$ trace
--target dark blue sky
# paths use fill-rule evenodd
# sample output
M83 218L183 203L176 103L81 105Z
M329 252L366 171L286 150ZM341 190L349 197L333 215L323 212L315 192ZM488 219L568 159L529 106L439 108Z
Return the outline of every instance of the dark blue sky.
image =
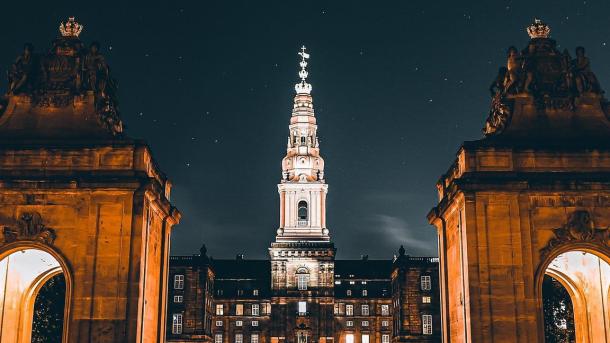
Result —
M172 254L194 254L204 241L214 257L231 257L240 252L251 258L264 258L278 226L278 199L276 185L280 179L297 72L297 49L304 43L311 53L310 74L329 191L328 200L328 225L340 258L354 258L366 253L374 258L390 258L401 243L411 255L436 255L436 237L425 216L436 200L435 181L448 169L461 142L480 138L490 101L487 89L500 65L505 64L505 51L511 44L523 49L529 39L524 29L537 16L547 21L561 50L583 45L603 86L610 84L610 1L554 1L327 1L166 1L159 5L153 2L11 2L3 5L3 19L0 23L0 68L7 69L25 42L33 42L39 52L48 49L60 22L72 14L86 27L80 37L87 43L98 39L120 87L121 112L129 135L147 139L163 171L167 173L175 185L172 200L183 213L183 220L173 233Z

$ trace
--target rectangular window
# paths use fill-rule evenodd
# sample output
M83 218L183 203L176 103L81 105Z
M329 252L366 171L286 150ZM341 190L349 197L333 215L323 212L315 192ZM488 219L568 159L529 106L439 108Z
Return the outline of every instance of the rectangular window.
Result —
M216 326L218 327L223 326L223 322L221 321L216 321Z
M217 295L222 296L223 295L223 291L224 290L220 289L218 290L217 291Z
M381 311L382 316L388 316L389 314L389 305L381 305Z
M422 303L431 303L431 297L429 296L423 296L422 299Z
M254 289L253 292L253 296L258 296L259 294L259 290L258 289Z
M362 290L362 296L368 296L368 292L365 288L365 290Z
M235 314L237 315L241 315L239 316L243 315L243 304L236 304L235 307Z
M367 334L363 334L362 337L361 343L369 343L369 335Z
M251 336L250 343L258 343L259 341L259 335L257 334L251 334Z
M239 333L235 334L235 343L243 343L243 335L244 334Z
M346 293L347 296L351 296L352 294L351 290L347 290Z
M361 312L362 316L369 316L369 305L362 305L361 308Z
M431 276L421 276L421 289L424 290L431 290Z
M260 308L259 304L252 304L251 308L252 316L259 316L260 312L259 313Z
M236 326L238 327L242 327L243 325L243 321L239 320L238 319L235 323Z
M181 334L182 332L183 318L182 314L173 314L172 327L172 334Z
M349 316L353 316L353 305L349 304L350 305L346 305L346 315Z
M183 289L184 287L184 275L180 274L176 274L175 276L174 274L174 289Z
M216 315L223 315L224 313L224 311L223 304L217 304L216 307Z
M242 296L243 294L243 290L237 290L237 294L238 296Z
M346 326L349 327L353 327L353 321L346 321Z
M215 334L214 337L214 343L223 343L223 335L221 334Z
M334 315L338 315L339 313L339 305L340 304L336 303L334 305Z
M383 321L382 322L382 326L384 327L388 327L389 325L389 321L385 320Z
M173 298L174 303L182 303L183 301L183 296L181 295L175 295Z
M383 336L382 334L382 343L390 343L390 336L388 334L384 334Z
M260 324L259 323L258 321L252 321L251 324L251 326L256 327Z
M271 312L271 304L269 303L263 303L263 315L269 315Z
M307 303L303 301L299 301L298 304L298 314L302 316L307 314Z
M345 342L348 343L354 343L354 335L352 334L346 334L346 338Z
M298 274L297 277L298 290L307 290L308 286L308 282L309 276L306 274Z
M422 315L422 330L424 335L432 335L432 315Z
M361 324L363 327L368 327L369 325L369 321L362 321Z

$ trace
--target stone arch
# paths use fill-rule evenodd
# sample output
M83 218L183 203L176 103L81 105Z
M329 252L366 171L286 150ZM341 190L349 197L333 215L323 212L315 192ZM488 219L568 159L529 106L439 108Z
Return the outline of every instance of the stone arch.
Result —
M576 342L610 342L610 320L608 313L610 309L610 292L606 295L604 289L610 287L610 276L604 277L603 271L610 271L610 250L602 244L598 244L590 242L573 242L558 246L544 256L538 267L535 278L535 288L538 311L538 325L539 341L544 343L544 321L542 287L542 282L545 275L550 275L562 284L570 295L574 309L574 318ZM601 289L591 295L585 289L587 280L574 274L575 269L569 270L551 265L555 261L570 254L593 255L592 260L599 260L599 285ZM572 264L576 262L573 257L568 257ZM601 307L595 305L600 303L600 299L596 297L601 296ZM595 316L598 311L601 316Z
M22 241L3 246L0 251L0 343L29 343L31 339L34 305L39 291L48 280L59 274L63 274L66 284L63 328L62 333L62 342L67 342L73 279L70 269L63 256L54 249L46 245L33 241Z

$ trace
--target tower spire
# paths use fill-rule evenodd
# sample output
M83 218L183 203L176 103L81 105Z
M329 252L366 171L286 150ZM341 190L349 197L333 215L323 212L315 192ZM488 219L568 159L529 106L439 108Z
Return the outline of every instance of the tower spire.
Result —
M280 226L277 239L283 241L300 240L329 241L328 231L326 227L325 202L327 187L324 177L324 160L320 155L316 121L311 93L312 87L307 81L308 74L307 67L310 56L303 45L298 53L300 57L298 75L300 79L295 86L296 93L290 121L286 155L282 162L282 178L278 188L281 200L280 217Z
M303 45L300 52L297 54L301 56L299 64L301 68L298 74L301 80L300 82L295 85L295 90L297 94L310 94L312 89L311 84L307 83L306 80L308 76L308 72L307 72L306 68L308 64L307 60L311 57L306 51L306 47Z

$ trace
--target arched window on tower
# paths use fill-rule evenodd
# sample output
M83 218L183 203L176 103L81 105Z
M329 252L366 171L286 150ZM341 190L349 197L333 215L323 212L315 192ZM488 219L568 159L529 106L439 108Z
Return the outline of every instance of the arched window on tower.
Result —
M298 226L307 226L308 224L308 205L306 201L302 200L298 202Z
M297 269L296 276L297 286L298 290L306 290L308 289L309 277L309 272L307 268L302 267Z

